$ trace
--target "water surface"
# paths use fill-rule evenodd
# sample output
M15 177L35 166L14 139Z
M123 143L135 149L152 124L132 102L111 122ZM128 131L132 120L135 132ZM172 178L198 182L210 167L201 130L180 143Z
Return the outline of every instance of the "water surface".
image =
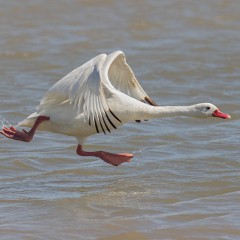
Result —
M86 147L90 150L103 150L115 152L133 152L135 156L132 162L118 167L113 167L98 159L76 156L76 142L74 138L50 133L38 133L31 143L14 142L0 137L0 239L85 239L174 239L178 240L227 239L239 239L240 233L239 141L240 113L239 109L240 97L240 44L240 1L213 0L209 1L171 0L154 1L76 0L65 0L36 1L24 0L22 1L0 1L0 73L0 115L14 125L33 112L40 99L47 89L71 70L98 54L121 50L125 52L127 60L144 88L155 101L162 105L187 105L199 102L211 102L219 106L221 110L232 115L232 119L228 121L220 119L195 119L179 117L153 120L139 124L131 122L109 136L97 135L90 138Z

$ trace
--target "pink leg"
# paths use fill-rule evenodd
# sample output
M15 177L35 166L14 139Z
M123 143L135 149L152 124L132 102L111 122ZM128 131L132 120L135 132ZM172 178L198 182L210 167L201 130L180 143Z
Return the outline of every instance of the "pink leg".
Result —
M83 150L81 145L78 145L77 151L76 151L78 155L83 156L92 156L100 158L107 163L108 163L114 166L117 166L124 162L130 162L130 161L133 156L132 154L125 153L119 154L115 154L107 152L102 151L90 152L86 152Z
M29 142L31 141L39 125L40 124L44 121L46 121L50 119L49 117L43 116L39 116L36 120L33 126L29 132L25 131L24 129L21 131L17 130L15 127L11 126L9 128L5 127L2 128L2 132L1 130L0 133L8 138L20 141Z

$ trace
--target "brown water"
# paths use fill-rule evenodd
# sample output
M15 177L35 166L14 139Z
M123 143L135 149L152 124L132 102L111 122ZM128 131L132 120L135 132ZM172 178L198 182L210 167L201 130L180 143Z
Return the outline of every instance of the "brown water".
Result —
M211 0L207 1L181 0L122 1L112 0L36 0L0 1L0 116L15 124L33 112L41 97L50 86L74 68L100 53L109 53L119 49L125 52L128 62L133 69L144 88L155 101L162 105L185 105L201 102L211 102L219 106L221 110L232 115L232 120L212 119L170 118L153 120L139 124L132 122L109 136L97 135L89 139L87 149L136 153L133 162L119 167L113 167L96 158L80 157L75 154L76 144L75 139L50 133L38 133L31 143L14 142L0 136L0 239L8 240L29 239L39 240L48 239L106 239L111 240L124 239L174 239L178 240L215 239L240 239L240 152L239 147L240 133L240 4L238 0Z

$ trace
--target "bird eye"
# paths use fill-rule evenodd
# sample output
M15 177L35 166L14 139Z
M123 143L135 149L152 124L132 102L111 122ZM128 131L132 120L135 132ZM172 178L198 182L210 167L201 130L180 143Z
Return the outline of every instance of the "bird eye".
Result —
M209 109L210 111L210 107L206 107L207 112Z

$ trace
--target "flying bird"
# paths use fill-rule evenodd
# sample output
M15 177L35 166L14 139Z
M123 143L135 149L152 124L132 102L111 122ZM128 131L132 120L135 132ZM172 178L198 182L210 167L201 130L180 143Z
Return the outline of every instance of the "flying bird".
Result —
M29 127L31 131L19 130L13 126L8 127L4 126L0 132L5 137L19 141L30 142L35 134L36 130L43 130L66 135L76 137L78 144L76 152L81 156L90 156L97 157L112 165L117 166L124 162L129 162L134 155L127 153L116 154L103 151L97 151L91 152L83 150L83 146L87 138L92 135L99 133L107 134L118 128L125 123L132 121L141 121L156 118L174 116L186 116L200 118L217 117L225 119L230 118L230 115L223 113L214 105L210 103L201 103L188 106L158 106L146 93L141 86L136 78L134 73L126 61L125 54L121 51L117 51L110 54L100 54L68 74L52 86L45 94L37 107L35 112L30 115L24 120L18 124L18 126Z

